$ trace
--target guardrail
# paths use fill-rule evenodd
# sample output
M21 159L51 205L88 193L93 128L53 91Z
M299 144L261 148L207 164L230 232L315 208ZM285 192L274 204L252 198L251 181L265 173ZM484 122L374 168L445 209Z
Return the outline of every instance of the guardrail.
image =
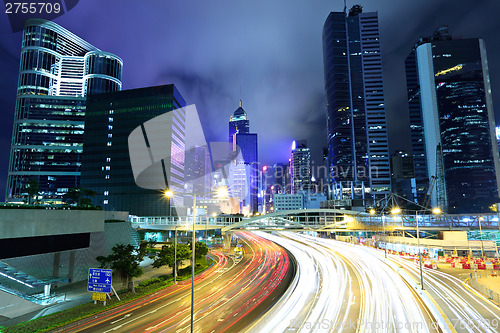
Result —
M469 282L471 286L472 287L484 295L484 296L500 305L500 294L496 292L487 286L480 284L473 278L473 274L471 272L468 283Z

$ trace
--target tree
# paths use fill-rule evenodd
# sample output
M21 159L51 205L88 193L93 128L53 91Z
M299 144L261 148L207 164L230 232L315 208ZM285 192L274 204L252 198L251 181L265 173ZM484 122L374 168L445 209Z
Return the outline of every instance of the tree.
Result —
M175 245L164 245L160 251L156 255L156 257L153 263L153 267L158 268L165 265L171 268L175 268ZM186 244L177 244L177 267L183 264L182 260L188 260L191 258L192 254L191 248ZM176 273L174 271L174 276Z
M28 204L31 204L33 197L34 197L38 194L40 189L40 185L39 181L35 178L31 178L28 184L26 189L28 193ZM36 204L36 199L35 202Z
M80 190L76 188L70 188L67 193L63 196L63 199L66 204L73 204L77 205L80 202L81 194Z
M84 207L94 207L93 203L92 202L92 198L97 194L95 191L88 189L81 189L80 192L82 197L80 198L79 205L83 206Z
M63 197L64 202L71 205L75 205L78 207L95 207L92 202L92 198L97 194L95 191L87 189L71 188Z
M195 243L195 256L198 260L199 259L208 254L208 249L207 245L203 242L198 241L196 242Z
M133 278L142 275L143 271L139 264L145 256L145 247L141 245L139 249L137 249L133 246L129 244L117 244L112 249L112 254L105 256L99 256L95 259L100 262L101 268L107 267L116 271L120 276L124 287L126 287L135 292Z

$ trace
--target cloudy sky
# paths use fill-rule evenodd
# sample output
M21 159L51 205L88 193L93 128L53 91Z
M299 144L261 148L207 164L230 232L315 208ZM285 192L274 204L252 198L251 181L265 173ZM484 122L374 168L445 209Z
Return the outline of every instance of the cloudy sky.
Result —
M227 137L229 116L237 108L240 97L249 117L251 130L259 135L259 159L265 163L287 161L292 139L307 139L317 160L320 156L322 147L326 145L326 123L322 49L322 26L330 11L343 11L343 0L147 0L80 0L77 7L54 21L101 49L119 55L124 60L123 89L174 83L189 104L196 104L204 125L207 138L212 141L224 141ZM361 0L356 2L348 1L348 5L361 4L365 11L377 11L379 16L390 146L391 151L398 149L409 149L408 121L405 85L404 60L419 37L430 35L438 25L447 24L452 33L472 38L478 37L486 40L495 107L500 111L500 46L498 34L500 30L500 0ZM0 127L0 197L3 197L8 165L22 33L12 33L7 16L3 12L0 16L0 109L2 116Z

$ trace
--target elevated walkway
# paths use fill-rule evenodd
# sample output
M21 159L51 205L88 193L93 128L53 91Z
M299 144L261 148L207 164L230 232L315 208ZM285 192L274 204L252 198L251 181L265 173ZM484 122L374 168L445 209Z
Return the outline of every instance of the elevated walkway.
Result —
M300 230L323 231L396 231L415 230L418 222L420 229L429 231L452 230L499 230L499 219L497 214L407 214L391 215L371 214L357 211L338 209L302 209L276 212L264 215L246 217L224 216L213 217L203 216L196 216L195 230L220 229L223 233L234 229L257 230ZM134 228L165 230L177 230L181 231L191 230L193 222L191 216L153 216L147 217L129 216L129 220Z

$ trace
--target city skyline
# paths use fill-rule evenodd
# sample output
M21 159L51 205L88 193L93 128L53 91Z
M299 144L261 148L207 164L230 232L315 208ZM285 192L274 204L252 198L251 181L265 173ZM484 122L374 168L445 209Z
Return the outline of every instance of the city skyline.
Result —
M205 19L196 24L195 18L200 18L203 7L191 8L190 2L181 8L177 4L170 8L191 24L190 28L176 26L180 21L167 22L174 32L161 35L175 47L167 54L160 48L151 54L151 64L144 65L143 71L138 71L137 51L123 38L108 38L110 34L96 33L103 28L117 34L130 34L145 51L155 51L153 39L158 33L148 28L162 26L155 18L138 33L112 20L105 21L97 12L89 12L95 4L82 3L55 22L100 48L117 54L124 59L124 89L170 83L178 85L188 104L196 104L199 109L209 141L226 137L226 119L233 111L238 99L242 99L253 125L254 131L260 135L261 161L266 164L286 161L292 139L307 139L311 144L314 162L319 165L319 153L326 143L325 99L323 85L321 43L321 27L330 11L341 11L344 3L340 3L318 2L315 7L307 6L305 17L299 27L294 27L290 21L298 16L304 4L293 4L288 12L282 12L281 3L272 5L265 14L260 14L261 4L231 6L216 15L223 20ZM472 25L477 16L493 12L497 5L481 2L471 5L455 6L447 12L443 4L408 4L404 8L393 2L390 8L387 3L358 1L366 11L379 11L381 38L389 133L391 151L409 147L409 137L402 147L390 139L407 131L405 89L395 92L398 80L404 83L404 58L420 35L429 35L439 24L448 24L453 31L466 37L484 38L487 43L495 106L495 88L500 65L495 63L495 42L488 43L488 31L494 31L490 25L482 30ZM3 83L2 109L7 121L2 147L7 155L15 96L8 92L15 91L19 59L20 34L2 33L2 41L5 79ZM221 34L222 29L239 20L247 24L257 21L259 26L235 29L233 33ZM397 20L409 23L396 35L387 28ZM99 29L89 28L80 17L91 14L96 16L95 21ZM129 5L119 9L122 22L134 18ZM272 46L267 53L254 51L260 45ZM193 47L199 47L204 58L190 53ZM151 34L151 39L138 40L142 34ZM276 78L259 86L268 75ZM214 4L215 10L226 3L221 1ZM270 128L280 118L282 126ZM209 29L198 34L197 26ZM8 23L5 16L0 22L6 27ZM8 158L4 157L3 168L7 168ZM244 6L244 14L235 15ZM209 37L210 45L203 41L204 37ZM1 186L5 186L6 177L2 177ZM99 4L104 12L107 5ZM183 64L183 56L189 55ZM420 17L414 13L423 13ZM262 33L267 28L269 33ZM228 70L232 75L225 75Z

